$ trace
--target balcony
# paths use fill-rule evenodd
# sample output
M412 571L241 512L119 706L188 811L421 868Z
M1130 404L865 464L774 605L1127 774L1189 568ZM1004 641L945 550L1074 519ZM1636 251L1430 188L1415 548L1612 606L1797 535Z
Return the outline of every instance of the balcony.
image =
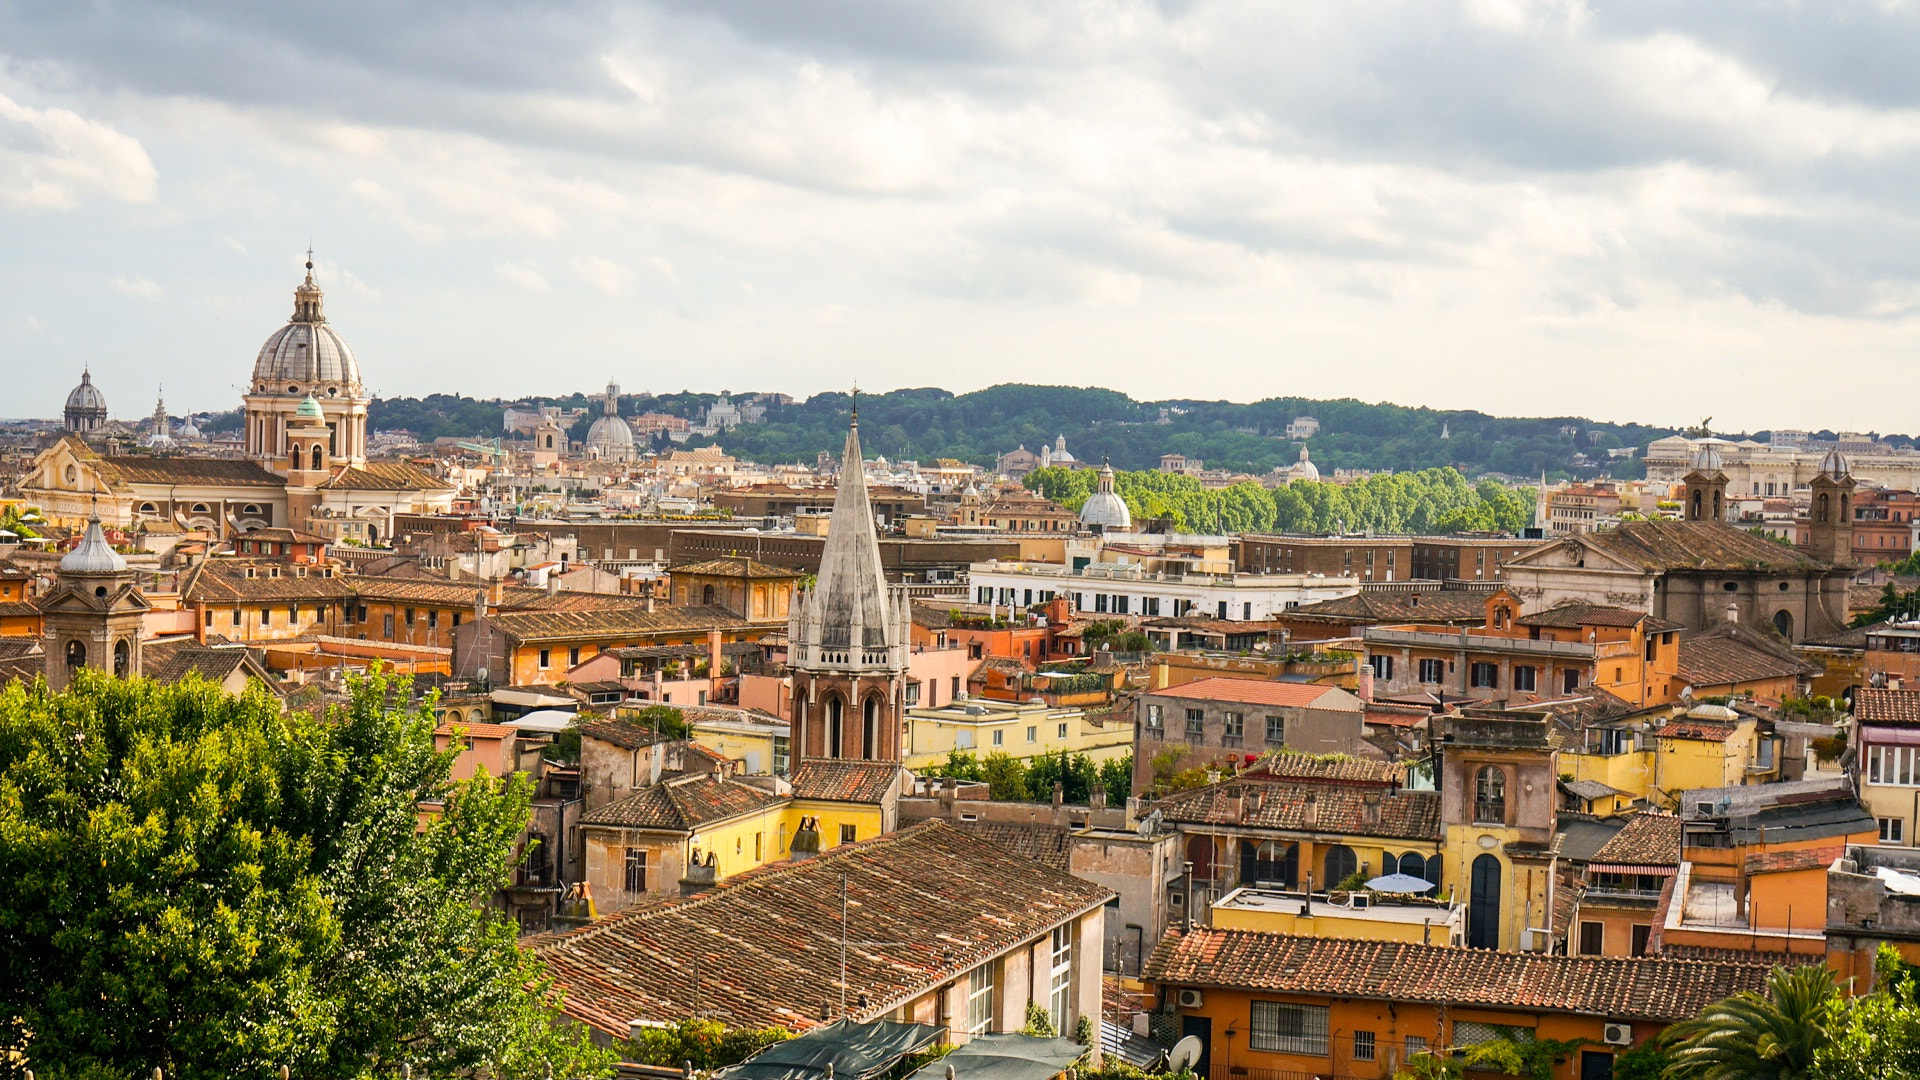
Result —
M1504 653L1526 656L1569 658L1586 661L1636 654L1630 643L1604 643L1566 642L1507 637L1482 633L1450 633L1430 631L1367 628L1363 632L1363 639L1368 646L1394 646L1474 653Z

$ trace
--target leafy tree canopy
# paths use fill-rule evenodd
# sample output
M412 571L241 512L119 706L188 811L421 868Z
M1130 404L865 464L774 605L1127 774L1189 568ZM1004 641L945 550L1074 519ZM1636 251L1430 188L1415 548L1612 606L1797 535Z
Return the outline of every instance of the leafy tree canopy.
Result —
M0 1056L55 1078L142 1076L157 1067L182 1078L270 1077L283 1065L302 1078L391 1076L403 1062L430 1075L458 1075L483 1067L502 1078L603 1073L606 1062L575 1027L554 1025L537 960L518 946L516 927L482 905L504 881L529 811L527 779L449 782L453 753L434 750L432 713L408 705L407 683L376 675L354 684L349 705L323 718L283 711L262 689L234 697L197 678L170 687L83 671L65 692L13 684L0 693L0 876Z

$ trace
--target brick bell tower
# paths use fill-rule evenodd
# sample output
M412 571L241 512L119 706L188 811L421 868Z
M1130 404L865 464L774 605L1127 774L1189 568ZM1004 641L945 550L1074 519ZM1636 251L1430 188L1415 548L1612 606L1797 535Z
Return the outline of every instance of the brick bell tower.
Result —
M795 759L902 761L906 674L909 660L910 616L905 588L888 586L883 572L874 516L869 500L858 435L856 403L851 422L816 586L798 595L790 612L788 666L793 679L790 737Z
M1855 482L1846 459L1837 448L1828 452L1822 460L1819 471L1810 483L1809 549L1813 557L1837 566L1853 565L1853 534Z
M87 666L124 679L141 674L141 634L143 618L150 606L134 583L135 574L106 540L97 514L91 518L81 544L60 559L57 586L40 601L45 632L46 677L50 688L64 689L79 669Z

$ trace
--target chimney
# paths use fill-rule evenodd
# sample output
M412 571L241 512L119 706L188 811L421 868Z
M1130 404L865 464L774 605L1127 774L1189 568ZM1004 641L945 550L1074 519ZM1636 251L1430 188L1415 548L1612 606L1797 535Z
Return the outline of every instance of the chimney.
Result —
M1064 787L1063 783L1059 781L1055 781L1052 786L1051 800L1052 806L1055 810L1059 810L1064 804Z
M204 604L197 604L194 609L195 625L195 641L202 645L206 644L206 635L207 615Z
M1371 703L1374 699L1374 672L1371 665L1362 660L1358 662L1358 695L1363 702Z
M549 597L557 596L560 591L561 582L559 573L550 569L545 580L546 592Z
M708 631L708 655L710 688L708 701L715 701L719 696L720 681L722 674L722 631L716 628Z
M1264 801L1264 790L1262 786L1256 785L1247 789L1248 794L1247 807L1249 814L1257 814L1261 811Z
M1319 815L1316 794L1310 792L1305 796L1303 808L1303 824L1309 829L1317 829L1319 824Z
M1107 803L1107 792L1104 784L1095 781L1090 790L1090 805L1096 809L1106 808Z
M1363 795L1363 816L1366 823L1371 824L1377 824L1380 818L1381 796L1378 792L1368 792Z
M496 576L488 584L485 602L496 607L504 600L504 581Z

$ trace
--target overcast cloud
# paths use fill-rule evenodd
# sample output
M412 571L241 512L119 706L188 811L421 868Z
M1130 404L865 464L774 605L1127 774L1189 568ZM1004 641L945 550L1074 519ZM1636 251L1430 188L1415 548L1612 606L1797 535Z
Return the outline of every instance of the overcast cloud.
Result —
M86 363L122 418L148 414L158 383L175 412L233 407L258 345L288 314L304 246L314 243L332 317L380 394L539 395L619 381L631 391L986 385L1009 380L1105 385L1145 397L1339 396L1521 413L1745 426L1919 429L1911 389L1920 329L1920 15L1914 3L1341 3L710 0L659 3L209 2L0 3L0 415L52 415Z

